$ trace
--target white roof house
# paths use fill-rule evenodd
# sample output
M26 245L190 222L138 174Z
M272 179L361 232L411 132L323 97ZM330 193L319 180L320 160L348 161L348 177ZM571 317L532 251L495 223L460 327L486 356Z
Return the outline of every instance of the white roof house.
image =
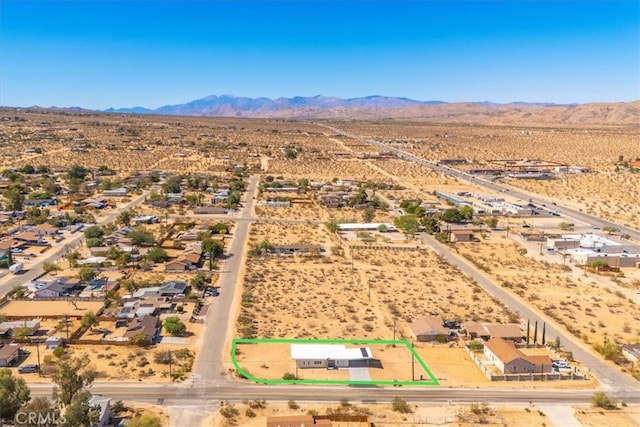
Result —
M388 231L397 231L397 228L393 224L389 223L342 223L338 225L338 231L351 231L372 230L376 230L381 225L386 226Z
M364 361L373 359L371 350L367 347L348 348L344 345L332 344L291 344L291 358L296 361L297 368L325 368L332 369L353 367L359 361Z

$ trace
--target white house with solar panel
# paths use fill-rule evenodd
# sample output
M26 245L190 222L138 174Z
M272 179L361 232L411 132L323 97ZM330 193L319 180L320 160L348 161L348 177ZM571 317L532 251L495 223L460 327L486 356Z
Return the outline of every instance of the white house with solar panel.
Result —
M291 357L296 363L297 368L305 369L310 368L343 369L352 368L369 367L380 363L374 359L370 348L366 347L347 348L345 345L331 344L291 344Z

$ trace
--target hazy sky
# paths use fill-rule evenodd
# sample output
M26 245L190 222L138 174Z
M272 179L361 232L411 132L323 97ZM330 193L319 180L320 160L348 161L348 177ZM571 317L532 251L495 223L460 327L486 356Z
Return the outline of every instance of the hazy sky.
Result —
M420 100L578 103L594 101L627 101L640 99L640 4L637 0L615 1L416 1L168 1L154 0L104 1L0 0L0 106L79 106L90 108L127 107L137 105L153 108L221 94L255 97L279 97L325 95L345 98L372 95L402 96Z

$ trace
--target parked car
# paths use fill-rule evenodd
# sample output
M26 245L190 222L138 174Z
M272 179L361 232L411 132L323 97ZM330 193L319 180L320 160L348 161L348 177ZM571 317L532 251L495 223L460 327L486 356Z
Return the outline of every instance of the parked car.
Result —
M38 371L39 367L38 365L34 364L28 364L26 365L20 366L18 369L18 373L22 374L25 373L34 373Z
M219 296L219 290L217 288L213 288L211 292L211 295L215 297Z
M552 366L552 367L557 368L567 368L569 367L569 363L567 361L561 360L560 360L553 361Z

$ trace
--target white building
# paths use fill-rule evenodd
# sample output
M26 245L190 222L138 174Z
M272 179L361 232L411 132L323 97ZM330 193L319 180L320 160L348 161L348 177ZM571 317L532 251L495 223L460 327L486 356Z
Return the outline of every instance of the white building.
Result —
M346 345L330 344L291 344L291 358L296 361L297 368L320 368L333 369L368 366L366 362L373 359L371 351L368 347L346 348Z
M389 223L342 223L338 225L338 231L375 231L382 225L386 226L387 231L397 231L397 228L393 224Z

